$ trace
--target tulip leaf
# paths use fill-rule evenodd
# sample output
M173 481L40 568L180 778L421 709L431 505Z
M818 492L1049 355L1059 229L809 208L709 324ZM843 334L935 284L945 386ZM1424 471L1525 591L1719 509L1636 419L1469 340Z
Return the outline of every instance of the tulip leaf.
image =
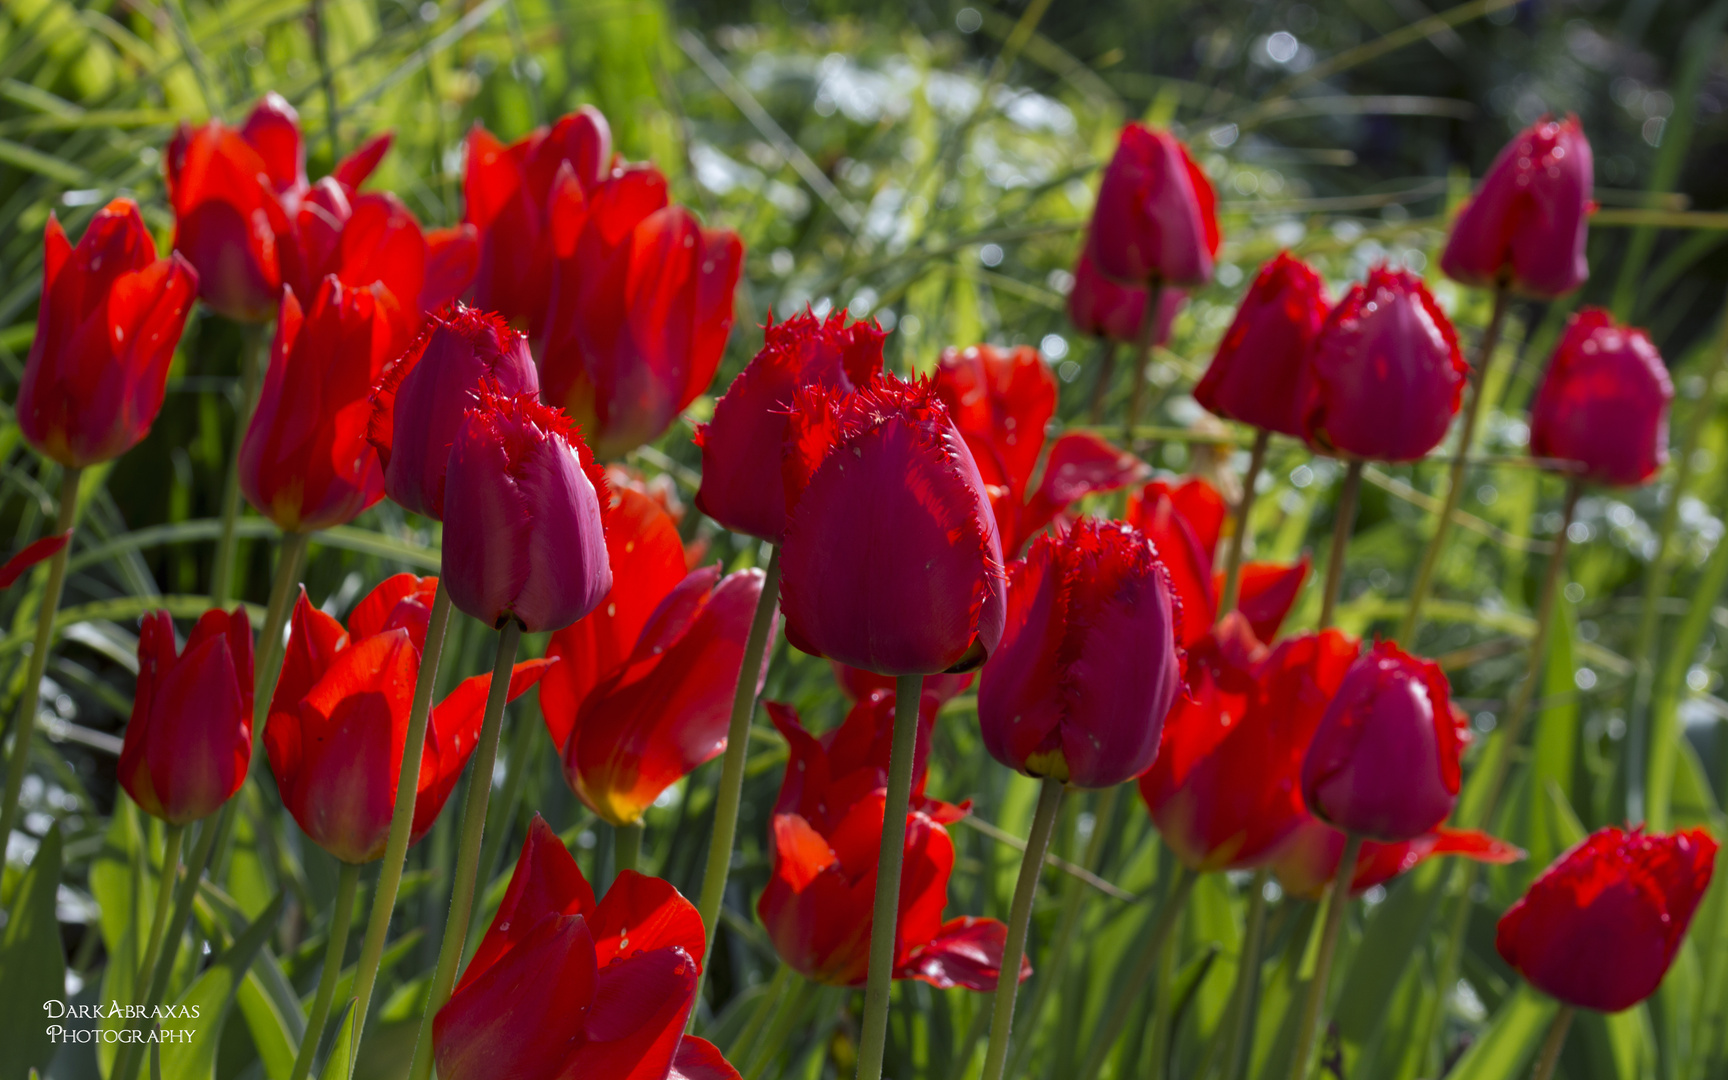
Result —
M1504 1001L1489 1026L1464 1054L1448 1076L1448 1080L1514 1080L1524 1074L1557 1011L1557 1004L1520 982L1517 990Z
M267 1080L286 1080L291 1077L299 1040L291 1031L289 1018L284 1015L279 1003L266 987L266 980L260 974L260 968L265 966L276 967L274 959L264 949L237 991L236 1001L251 1037ZM294 1015L298 1018L298 1006L296 1002ZM304 1018L299 1025L304 1031Z
M1513 815L1524 819L1509 837L1527 850L1530 858L1515 872L1521 886L1531 880L1572 844L1550 789L1557 793L1569 810L1577 801L1575 781L1581 742L1581 718L1574 647L1575 621L1573 605L1563 595L1557 598L1551 623L1547 655L1543 662L1539 696L1543 704L1534 718L1530 759L1524 787L1525 802Z
M164 1042L162 1046L162 1075L165 1080L213 1080L223 1027L241 984L258 953L276 927L285 898L280 897L223 951L173 1005L180 1018L161 1020L164 1031L174 1028L196 1032L188 1041Z
M64 844L59 824L52 825L16 889L0 945L0 1045L7 1049L0 1057L0 1080L22 1080L34 1067L45 1068L56 1047L49 1037L48 1003L64 998L66 966L56 911L62 869Z

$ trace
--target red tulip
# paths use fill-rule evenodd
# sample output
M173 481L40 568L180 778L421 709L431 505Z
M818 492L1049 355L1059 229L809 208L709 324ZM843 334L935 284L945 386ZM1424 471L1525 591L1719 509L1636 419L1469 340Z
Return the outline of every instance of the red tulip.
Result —
M1188 867L1201 872L1262 866L1308 817L1298 783L1302 760L1317 725L1358 654L1358 642L1335 629L1288 639L1267 654L1238 612L1229 614L1189 657L1189 693L1179 700L1167 720L1157 759L1140 779L1139 788L1167 846Z
M1186 288L1209 282L1220 241L1213 187L1179 140L1168 132L1131 122L1123 128L1115 154L1106 168L1089 228L1086 250L1104 275L1121 283L1143 286L1155 281Z
M1076 330L1083 334L1124 343L1138 343L1143 329L1148 293L1143 287L1120 285L1104 277L1084 246L1075 268L1074 281L1068 295L1067 308L1070 321ZM1153 343L1161 345L1168 342L1176 316L1188 297L1180 289L1166 288L1161 291Z
M1007 621L1000 646L981 673L978 710L985 746L996 759L1028 775L1053 777L1083 788L1104 788L1135 777L1154 763L1164 719L1175 699L1181 672L1175 644L1179 618L1167 577L1145 536L1128 524L1084 518L1059 537L1038 537L1027 556L1010 567Z
M385 493L408 511L442 519L449 451L466 412L474 403L483 381L491 380L506 394L534 393L539 384L525 338L495 316L457 304L430 317L417 338L386 373L374 392L366 438L376 447L384 472Z
M894 678L831 661L830 664L840 688L854 702L864 701L877 691L894 691L897 684ZM963 693L972 686L976 676L976 670L962 673L942 674L926 676L922 684L922 697L933 700L939 705Z
M293 613L283 669L273 696L264 742L283 803L309 838L338 858L358 865L382 857L387 841L407 734L415 681L437 579L398 574L379 584L350 614L347 628L309 603L303 589ZM433 709L425 737L411 837L416 843L437 818L476 747L491 675L467 678ZM555 661L539 660L515 665L508 694L512 700L534 684Z
M494 627L513 619L529 632L562 629L595 609L613 586L605 549L601 505L608 497L604 472L595 464L579 434L560 411L543 406L533 393L508 394L492 383L483 387L458 431L449 456L442 554L444 579L454 606Z
M433 1049L438 1075L445 1080L560 1080L567 1077L603 1077L607 1080L737 1080L738 1075L709 1043L683 1035L684 1024L694 1004L706 943L703 923L695 908L665 881L624 870L599 904L572 857L542 818L536 815L500 907L449 1001L433 1019Z
M438 312L465 292L477 274L480 256L479 234L473 225L463 224L454 227L430 230L425 235L427 250L425 275L419 300L419 310L425 313Z
M1607 311L1592 308L1575 313L1552 357L1531 411L1531 451L1535 456L1566 459L1581 467L1584 478L1599 483L1623 487L1648 482L1668 460L1668 412L1675 392L1662 358L1643 330L1617 326Z
M1596 832L1559 858L1499 920L1495 945L1501 956L1536 988L1572 1006L1606 1012L1626 1010L1654 993L1662 982L1711 879L1718 843L1702 828L1665 835L1609 827Z
M250 504L286 531L313 531L346 523L383 497L383 473L375 449L366 439L372 386L407 344L412 318L381 282L356 290L332 275L324 280L305 316L294 292L285 289L268 372L239 456L240 486Z
M1353 664L1316 730L1301 767L1301 787L1305 804L1316 817L1343 831L1384 842L1411 840L1432 830L1450 816L1460 785L1460 756L1468 730L1451 708L1449 686L1437 664L1410 656L1390 642L1381 642Z
M783 466L790 518L782 554L782 606L789 641L803 651L883 674L925 674L976 667L1001 638L1005 605L1001 547L976 464L929 381L910 383L884 374L852 395L817 387L800 388L794 398Z
M22 433L38 451L67 467L82 467L117 458L145 437L162 406L169 367L199 280L191 266L177 253L161 260L134 202L117 198L96 214L75 249L51 212L45 232L45 265L36 331L18 392L15 414Z
M688 209L668 204L665 179L649 165L618 169L589 191L566 171L554 186L550 213L554 255L551 301L545 320L535 324L545 399L566 409L591 437L597 454L610 460L662 435L677 416L711 384L733 322L733 295L742 266L744 246L734 232L705 229Z
M145 615L137 649L139 665L137 688L117 770L119 782L141 809L172 824L183 825L210 815L238 791L245 780L252 749L253 663L251 629L243 606L231 613L217 609L208 611L196 622L183 651L177 652L172 617L164 610Z
M1593 165L1591 148L1575 115L1557 123L1546 116L1519 134L1502 150L1453 225L1440 267L1452 279L1478 287L1508 286L1526 295L1550 299L1577 289L1589 277L1586 253L1587 220L1592 208Z
M987 344L943 353L935 376L935 389L964 439L985 483L1005 553L1016 556L1031 538L1062 517L1071 505L1086 495L1114 490L1145 478L1151 471L1140 459L1087 432L1061 435L1051 447L1037 488L1031 481L1045 444L1046 428L1055 413L1057 385L1055 375L1037 350L1024 346L1005 352Z
M394 194L385 193L356 194L333 177L325 177L308 192L299 204L293 244L283 244L281 254L283 284L301 297L313 297L325 276L336 275L347 285L361 287L380 281L404 306L412 306L417 317L421 300L434 298L426 293L429 248L418 221ZM437 298L438 307L454 297L453 293Z
M1409 272L1380 267L1371 271L1366 283L1357 285L1333 310L1314 345L1302 397L1304 431L1308 440L1325 451L1378 460L1403 461L1421 458L1440 443L1459 407L1467 372L1452 325L1419 278Z
M1304 438L1301 395L1303 371L1332 306L1323 280L1312 267L1284 251L1263 267L1243 299L1208 368L1193 392L1197 402L1214 414L1296 438Z
M712 422L697 427L696 441L702 452L701 485L696 496L696 506L726 529L776 544L783 542L786 525L785 487L771 481L779 475L789 407L796 387L818 385L849 393L882 369L884 332L876 323L848 322L843 309L819 320L809 310L777 325L769 318L763 347L715 404Z
M565 168L583 193L591 192L611 170L611 131L603 114L590 105L559 119L552 128L540 128L507 147L478 124L470 131L464 184L465 222L475 228L481 241L473 296L478 307L496 311L524 330L540 326L550 298L553 254L551 199L556 179Z
M1409 871L1432 856L1456 855L1490 865L1510 864L1525 858L1525 851L1482 832L1441 827L1407 841L1381 843L1370 840L1362 843L1349 892L1356 897ZM1271 867L1283 890L1292 897L1314 901L1321 899L1336 876L1347 841L1346 835L1311 817L1305 817L1275 854Z
M792 752L771 824L771 876L756 908L782 960L811 980L841 986L862 986L866 978L894 707L894 695L880 691L854 707L842 726L818 739L805 732L792 709L770 702L769 715L787 740ZM958 820L967 810L923 797L924 765L936 706L928 697L921 703L914 770L912 810L908 813L896 938L895 978L917 978L940 988L995 989L999 975L1007 928L997 920L965 917L941 921L955 851L943 823ZM1031 972L1023 961L1021 979Z

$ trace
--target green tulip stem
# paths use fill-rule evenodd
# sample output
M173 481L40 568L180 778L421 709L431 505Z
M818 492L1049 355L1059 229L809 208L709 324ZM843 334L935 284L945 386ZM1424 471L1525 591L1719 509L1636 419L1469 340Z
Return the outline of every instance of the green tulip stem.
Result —
M307 1080L330 1009L343 962L351 925L356 891L361 868L359 864L343 862L340 868L335 899L322 971L305 1031L296 1057L291 1080Z
M269 713L270 700L281 672L285 651L284 628L289 620L294 602L294 588L298 585L310 541L310 534L302 532L285 532L280 540L277 566L256 652L255 684L253 714L253 745L262 746L262 735ZM263 755L254 753L254 762Z
M1552 1080L1558 1064L1575 1011L1573 1006L1562 1004L1550 1025L1539 1054L1532 1080Z
M1177 924L1198 877L1192 869L1179 865L1169 891L1151 932L1114 1007L1092 1037L1092 1049L1080 1074L1081 1080L1094 1080L1100 1073L1110 1052L1126 1027L1142 990L1153 978L1163 953Z
M1238 598L1241 566L1248 532L1250 515L1256 495L1256 483L1263 468L1268 448L1271 432L1265 429L1257 429L1248 467L1242 481L1242 491L1234 513L1234 529L1227 552L1224 570L1224 581L1218 608L1220 617L1235 609Z
M140 1002L146 1016L152 1011L165 990L168 977L171 972L177 948L162 949L164 939L178 943L184 924L179 918L174 919L172 934L163 932L169 923L167 916L179 865L185 827L170 824L167 831L156 906L135 990L147 989ZM142 1043L124 1043L118 1051L110 1080L130 1080L138 1073ZM197 877L190 877L188 884L195 886ZM212 832L207 823L204 833Z
M1102 424L1109 389L1114 377L1118 345L1114 339L1107 336L1100 338L1100 354L1096 376L1093 386L1089 406L1089 423L1095 426Z
M645 828L644 822L639 819L631 823L614 826L614 836L615 852L614 879L624 871L639 871Z
M994 998L991 1032L981 1080L1001 1080L1007 1060L1022 959L1025 955L1032 908L1044 859L1055 824L1064 786L1061 780L1047 777L1042 780L1039 797L1010 909L1006 940Z
M1145 314L1141 322L1139 338L1136 344L1130 396L1123 431L1124 442L1130 451L1135 450L1136 430L1143 407L1148 368L1152 351L1156 342L1159 309L1163 287L1162 278L1155 278L1148 284Z
M1356 517L1356 507L1364 463L1359 459L1350 459L1338 497L1335 520L1323 590L1322 609L1318 627L1323 630L1333 626L1336 607L1341 590L1346 550Z
M214 607L225 607L232 595L236 553L236 526L241 510L239 467L240 453L258 403L270 344L266 323L250 323L242 325L241 370L241 403L236 419L235 437L222 497L221 530L213 562L210 597Z
M1306 1080L1309 1073L1322 1019L1330 973L1349 900L1349 895L1363 840L1358 834L1348 834L1327 904L1326 919L1312 978L1309 984L1299 1026L1296 1033L1297 1043L1292 1059L1291 1080Z
M1233 1036L1230 1040L1223 1080L1239 1080L1244 1063L1251 1058L1251 1048L1254 1036L1254 1015L1258 1001L1261 953L1263 948L1267 906L1266 891L1270 878L1269 869L1263 866L1257 870L1251 882L1246 931L1237 973L1236 985L1232 996Z
M142 985L153 972L161 949L165 929L174 894L174 885L179 866L184 829L182 825L168 824L166 832L158 891L150 932L136 985Z

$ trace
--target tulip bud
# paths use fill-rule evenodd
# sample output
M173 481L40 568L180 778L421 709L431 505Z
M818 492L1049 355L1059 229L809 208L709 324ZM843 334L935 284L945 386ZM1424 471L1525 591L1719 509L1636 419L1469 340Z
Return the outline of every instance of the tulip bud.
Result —
M230 613L217 609L206 612L194 626L183 651L177 652L172 618L165 610L147 614L142 623L137 651L139 666L137 688L118 766L118 780L141 809L172 824L184 825L212 814L244 784L251 753L253 666L251 629L243 606Z
M1116 152L1106 167L1089 229L1087 251L1103 275L1124 284L1143 286L1156 281L1182 288L1209 283L1221 237L1215 214L1215 194L1208 179L1179 140L1169 133L1132 122L1124 126Z
M455 607L496 628L512 618L529 632L561 629L593 611L613 585L604 542L600 500L608 497L605 477L566 416L541 404L533 393L508 394L492 383L482 388L475 406L467 411L450 450L446 494L448 498L442 548L443 578Z
M376 447L384 472L385 493L408 511L442 519L447 469L452 444L464 415L476 399L483 381L492 380L503 394L537 393L538 381L526 340L495 315L458 305L430 317L418 337L385 374L372 395L373 406L366 437Z
M1410 656L1390 642L1381 642L1353 664L1320 722L1302 764L1301 784L1304 801L1312 815L1345 832L1384 842L1408 841L1433 829L1450 815L1460 786L1460 753L1468 734L1451 708L1448 682L1435 663Z
M325 277L335 275L347 286L364 287L378 281L405 307L418 304L425 289L429 258L428 243L417 220L397 196L389 193L355 194L331 176L320 180L301 201L297 213L296 243L281 248L282 280L303 302L315 295ZM421 308L412 308L417 321Z
M1372 270L1365 284L1358 284L1332 311L1315 344L1307 369L1302 405L1306 438L1323 450L1368 459L1399 461L1419 459L1440 443L1459 408L1467 372L1452 325L1419 278L1409 272L1381 267Z
M1495 945L1501 957L1538 989L1571 1006L1612 1013L1632 1007L1655 993L1679 950L1691 920L1711 880L1718 843L1701 827L1666 835L1610 827L1598 831L1560 857L1499 920Z
M994 649L1002 633L1005 583L999 538L976 464L929 381L909 383L885 374L851 395L816 386L800 389L794 397L783 465L789 515L782 557L782 606L789 640L801 650L883 674L929 674L978 666Z
M1362 842L1350 887L1350 896L1358 896L1409 871L1432 857L1456 855L1486 865L1506 865L1520 861L1527 855L1522 849L1479 831L1440 828L1409 840L1391 843ZM1283 891L1293 898L1315 901L1322 899L1334 881L1347 844L1347 835L1305 814L1301 823L1274 854L1272 869Z
M1587 221L1592 208L1593 165L1591 148L1576 117L1557 122L1545 117L1522 132L1503 148L1453 225L1440 265L1445 274L1463 284L1486 288L1505 285L1526 295L1550 300L1578 288L1589 277L1586 253Z
M1205 408L1216 415L1296 438L1303 438L1300 390L1304 368L1332 305L1324 283L1315 269L1284 251L1262 268L1241 303L1193 397Z
M177 253L160 260L135 203L117 198L96 214L75 249L51 213L45 232L45 267L36 330L15 405L19 428L34 448L63 465L80 468L116 458L144 438L163 405L168 371L199 281L196 271Z
M1068 294L1067 307L1070 321L1077 331L1086 335L1130 344L1139 342L1149 294L1145 288L1117 284L1104 276L1083 246L1075 271L1073 283ZM1166 288L1161 290L1153 343L1161 346L1168 342L1176 317L1188 298L1180 289Z
M1644 330L1617 326L1607 311L1591 308L1574 314L1553 354L1531 410L1530 446L1533 456L1568 460L1581 466L1584 479L1608 485L1629 486L1648 482L1668 460L1668 414L1675 390L1661 357Z
M1083 788L1104 788L1135 777L1153 764L1164 722L1176 695L1181 671L1175 647L1178 613L1165 572L1145 536L1128 524L1084 518L1059 537L1044 536L1035 540L1027 556L1010 567L1007 619L1000 646L981 673L978 709L986 749L998 760L1028 775L1053 777Z

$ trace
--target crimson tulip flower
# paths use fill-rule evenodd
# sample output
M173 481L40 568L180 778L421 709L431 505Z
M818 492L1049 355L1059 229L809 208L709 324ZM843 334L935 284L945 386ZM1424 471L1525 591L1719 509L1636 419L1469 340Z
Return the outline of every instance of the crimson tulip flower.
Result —
M373 393L367 436L378 452L388 496L408 511L442 519L449 452L466 411L474 404L483 381L491 381L505 394L536 393L539 383L526 340L495 315L457 304L431 316L407 351L389 368Z
M310 604L303 589L293 612L283 668L273 696L263 740L284 804L309 838L339 859L356 865L382 857L387 842L407 735L412 699L437 579L400 573L379 584L352 610L346 626ZM423 750L410 842L417 842L434 823L477 745L491 674L465 679L431 710ZM555 661L541 660L515 664L508 693L512 700L533 685Z
M1468 369L1462 357L1454 328L1417 275L1380 265L1333 309L1313 348L1302 395L1303 422L1306 439L1324 451L1375 460L1406 461L1422 457L1440 443L1459 407Z
M1442 827L1405 841L1382 843L1371 840L1362 842L1349 893L1356 897L1411 870L1429 858L1453 855L1492 865L1504 865L1522 860L1526 852L1483 832ZM1310 901L1320 901L1334 880L1347 843L1346 835L1306 815L1275 853L1271 866L1280 886L1289 896Z
M1181 287L1201 286L1210 281L1221 236L1216 218L1214 189L1182 143L1168 132L1132 122L1123 127L1116 152L1106 167L1088 232L1087 253L1104 275L1119 282L1142 287L1155 281Z
M946 349L939 362L933 386L966 443L985 483L1006 555L1018 555L1033 537L1064 516L1071 505L1083 496L1115 490L1144 479L1151 471L1142 461L1091 433L1065 433L1051 445L1036 489L1031 482L1046 444L1046 428L1056 412L1057 380L1043 356L1027 345L1004 351L986 344L960 350Z
M866 982L895 700L891 692L879 691L854 706L842 726L817 739L802 728L795 710L768 702L769 715L788 742L791 755L771 823L771 876L756 908L781 960L814 982L855 987ZM1000 921L965 916L942 921L955 849L943 824L962 818L968 810L924 797L925 765L936 703L926 696L920 706L911 809L908 813L896 934L894 978L916 978L937 987L994 991L999 977L1007 929ZM1030 976L1030 966L1022 961L1020 979Z
M715 404L712 420L696 429L696 441L702 452L701 485L695 497L698 508L728 530L776 544L783 542L786 525L786 499L783 485L763 480L779 476L791 399L797 387L819 385L850 393L882 369L885 332L874 322L848 321L844 309L819 320L809 309L776 325L771 318L764 330L764 345Z
M141 809L174 825L184 825L210 815L238 791L245 780L252 749L253 654L250 625L243 606L231 613L218 609L207 611L195 624L183 650L177 650L172 617L165 610L148 613L142 622L137 650L139 669L137 687L117 769L119 782Z
M1535 456L1564 459L1577 465L1583 478L1606 485L1628 486L1646 483L1668 460L1668 413L1675 392L1661 355L1642 329L1617 326L1609 312L1591 307L1573 315L1553 355L1531 410L1531 451Z
M1141 336L1149 293L1144 287L1121 285L1104 276L1098 269L1087 249L1083 246L1074 273L1074 280L1067 297L1067 310L1071 324L1082 334L1123 343L1137 343ZM1177 315L1186 300L1186 294L1177 289L1168 288L1161 290L1153 343L1161 345L1168 341Z
M79 468L116 458L144 438L162 407L169 368L199 281L198 273L176 252L161 260L134 201L116 198L95 215L75 249L52 212L45 230L44 274L36 330L16 399L16 417L23 436L40 452L65 466Z
M1449 685L1436 663L1413 657L1389 642L1381 642L1353 664L1316 729L1301 768L1301 787L1305 804L1316 817L1345 832L1384 842L1411 840L1432 830L1450 815L1460 787L1460 755L1469 733L1461 715L1451 709Z
M624 870L599 902L574 860L544 820L536 815L499 909L450 998L433 1019L432 1040L437 1073L444 1080L558 1080L571 1076L616 1080L738 1080L738 1075L712 1045L682 1033L695 1000L707 940L698 910L665 881Z
M1638 1004L1657 990L1680 947L1691 920L1711 880L1718 844L1703 828L1662 835L1610 827L1598 831L1561 856L1500 919L1496 935L1496 951L1533 986L1570 1006L1615 1013Z
M1552 299L1579 288L1589 276L1585 249L1588 217L1592 210L1593 165L1591 148L1575 115L1557 122L1546 116L1523 131L1503 148L1453 225L1440 265L1452 279L1477 287L1507 286L1518 292L1543 299Z
M325 279L305 314L293 290L285 288L268 373L239 454L240 486L250 504L286 531L314 531L346 523L383 497L383 473L375 448L367 441L371 388L408 342L413 319L381 282L355 289L332 275Z
M1332 305L1323 280L1313 268L1285 251L1263 267L1243 299L1208 368L1193 392L1197 402L1213 414L1296 438L1304 438L1301 391L1304 369Z
M733 321L733 297L743 260L743 245L735 233L704 228L689 209L668 203L665 178L649 165L616 168L600 183L588 190L566 169L554 183L549 217L554 253L550 305L536 332L545 400L566 409L577 420L602 458L613 459L663 434L679 414L712 383Z
M978 468L930 381L906 382L885 373L851 395L816 386L798 389L791 410L783 470L789 516L782 558L782 603L788 640L803 651L887 675L926 674L977 667L1000 641L1005 610L1002 550Z

